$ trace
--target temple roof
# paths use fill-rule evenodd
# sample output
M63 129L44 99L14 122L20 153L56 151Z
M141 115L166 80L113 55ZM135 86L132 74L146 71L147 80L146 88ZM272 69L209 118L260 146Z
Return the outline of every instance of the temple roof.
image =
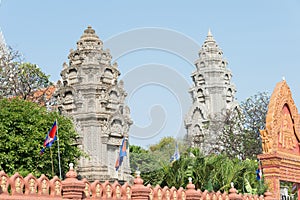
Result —
M96 40L100 41L99 37L97 36L94 29L90 26L88 26L87 29L85 29L83 34L80 39L82 42L82 40L85 41L87 40L92 41L96 41Z
M212 34L210 29L209 28L208 33L206 39L204 42L204 43L202 47L206 45L208 43L211 45L209 46L213 46L218 47L218 45L217 45L215 40Z
M215 59L220 60L224 59L222 57L223 53L221 48L219 47L212 34L210 29L209 28L207 36L200 50L199 51L198 56L199 54L199 58L196 62L200 60L208 60L206 59L212 60L210 59L217 60Z
M215 39L214 39L210 29L209 28L206 40L204 43L210 41L216 42L215 41Z
M77 42L77 48L80 50L85 50L98 49L102 49L103 42L100 40L94 29L90 26L88 26L86 30L85 28L83 35L79 38L81 39Z

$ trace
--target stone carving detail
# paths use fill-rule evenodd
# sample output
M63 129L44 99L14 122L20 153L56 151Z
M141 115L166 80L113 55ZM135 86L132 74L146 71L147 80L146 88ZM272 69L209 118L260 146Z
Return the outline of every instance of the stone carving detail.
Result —
M285 104L282 110L281 123L282 123L279 135L279 144L281 144L282 148L290 149L294 149L296 146L294 140L294 127L290 113L288 108Z
M47 194L48 190L48 186L47 181L46 179L43 179L42 184L42 188L41 186L42 190L42 194Z
M29 181L29 189L30 193L35 193L35 181L32 177Z
M117 63L111 63L112 57L108 50L103 49L103 43L96 34L92 27L88 27L84 32L77 44L77 49L69 52L69 64L64 64L61 72L62 82L55 95L61 102L57 105L63 114L73 117L75 124L81 124L77 130L81 139L78 145L82 147L91 158L81 158L78 168L79 174L89 180L102 179L105 177L114 177L115 173L114 166L109 165L109 159L117 160L117 157L107 158L108 145L113 145L113 155L117 155L119 147L124 136L128 135L129 128L132 123L130 117L130 113L125 104L126 93L123 87L123 82L117 80L120 74ZM130 174L129 162L124 162L120 170L129 180ZM122 108L127 108L124 113ZM123 158L128 160L128 157Z
M300 138L300 133L299 135L298 130L295 126L295 122L299 121L298 111L292 98L290 89L286 83L286 81L281 81L283 82L278 83L275 88L270 100L268 111L266 119L266 130L269 136L272 140L272 144L270 144L272 151L276 151L281 148L288 150L292 150L295 148L300 148L295 138Z
M16 194L21 194L23 193L24 181L23 177L21 176L18 173L14 174L11 178L10 176L10 181L9 181L11 185L11 192L13 195Z
M10 180L5 188L12 188L8 192L0 191L0 199L4 199L8 200L13 199L71 199L110 199L114 200L121 199L127 200L134 199L170 200L203 199L230 199L242 199L264 199L263 195L258 198L257 195L252 195L248 194L244 195L238 194L234 186L229 191L229 195L227 192L221 193L220 191L216 192L213 191L209 192L207 190L203 191L196 188L194 184L190 181L185 190L181 186L178 190L174 187L168 188L166 185L163 189L158 185L154 188L149 184L146 186L143 185L143 181L138 174L133 183L130 184L126 181L122 186L117 180L111 185L107 179L102 185L98 179L91 183L86 179L78 180L76 171L74 171L73 165L70 163L70 169L66 174L66 178L62 181L56 176L50 181L44 174L38 179L30 174L23 179L18 173L9 178L2 170L0 173L0 177L6 177L6 180ZM38 187L34 186L34 192L30 193L28 191L24 193L23 186L36 185L36 181L40 183ZM14 192L15 190L15 181L19 181L19 189L23 189L18 193ZM269 199L271 193L265 194L265 199ZM275 184L279 184L278 180ZM50 193L48 190L50 187ZM55 192L56 188L58 192Z
M8 181L8 177L6 175L2 174L1 179L1 188L2 192L6 193L7 191Z
M199 52L199 58L195 61L196 71L192 73L192 78L194 83L190 91L191 97L192 95L193 104L185 119L185 126L187 130L188 137L190 137L193 146L201 148L203 153L208 153L212 151L217 142L216 139L220 135L220 131L216 131L213 127L220 122L214 122L214 118L223 118L222 113L224 110L228 110L232 111L238 107L238 103L233 99L236 91L235 87L231 82L231 73L229 69L227 69L227 62L223 57L223 52L218 46L210 31L209 31L206 39Z
M260 131L262 142L263 154L257 155L262 164L262 169L264 173L264 179L269 185L269 189L274 194L268 194L274 199L280 199L280 181L290 181L300 184L300 179L298 175L300 172L299 162L300 162L299 144L300 138L298 123L299 123L299 114L292 98L291 92L285 80L283 80L277 84L271 97L268 108L268 112L266 118L266 129Z
M269 137L267 131L265 130L260 130L260 133L262 141L262 147L263 153L269 153L271 151L272 145L272 138Z

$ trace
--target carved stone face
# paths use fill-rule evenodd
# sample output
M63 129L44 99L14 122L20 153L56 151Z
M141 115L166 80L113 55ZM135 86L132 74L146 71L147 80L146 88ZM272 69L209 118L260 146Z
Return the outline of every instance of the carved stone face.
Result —
M87 183L85 183L85 188L84 193L85 191L85 196L87 197L91 196L89 194L89 184Z
M153 200L153 191L150 187L150 192L149 196L150 200Z
M111 187L112 186L108 185L106 187L106 196L107 198L111 198Z
M56 195L60 195L60 183L61 182L57 181L55 183L55 193Z
M210 195L208 194L206 194L206 200L210 200Z
M158 199L161 200L162 198L162 192L159 188L158 193Z
M21 192L21 182L20 177L17 177L15 181L16 192L19 193Z
M216 200L217 200L217 198L216 194L213 194L213 198L211 199Z
M182 195L182 200L185 200L186 198L185 192L183 190Z
M126 189L126 193L127 199L131 199L130 188L131 187L127 187Z
M116 186L116 196L117 198L121 198L121 195L120 186Z
M177 198L177 191L173 191L173 200L176 200Z
M43 194L47 194L47 182L45 178L42 182L42 192Z
M99 197L101 196L101 188L100 184L97 184L96 187L96 196Z
M169 200L170 200L170 191L168 190L166 190L166 199Z
M5 176L2 176L1 179L1 187L3 192L6 192L7 188L6 189L7 179Z

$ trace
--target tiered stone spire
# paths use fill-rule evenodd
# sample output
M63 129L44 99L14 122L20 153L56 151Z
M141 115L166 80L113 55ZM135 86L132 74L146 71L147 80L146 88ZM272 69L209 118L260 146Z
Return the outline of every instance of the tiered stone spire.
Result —
M1 29L0 27L0 45L6 45L6 43Z
M223 52L218 46L210 30L209 29L207 37L198 54L199 58L195 61L196 71L192 73L191 77L192 77L194 84L189 91L193 100L193 104L185 120L185 124L188 136L191 140L192 145L200 148L205 153L216 152L219 147L216 145L217 139L220 133L222 117L228 109L234 109L238 104L234 99L234 95L236 91L235 86L230 82L232 76L230 71L227 67L227 62L223 57Z
M8 49L7 48L7 44L6 44L4 36L2 32L1 27L0 28L0 56L3 56L1 54L5 53L3 54L7 53Z
M123 87L123 82L117 80L120 74L117 63L111 64L111 57L109 50L103 50L103 43L96 34L94 29L89 26L84 32L77 44L77 50L70 50L69 59L69 64L64 63L61 73L62 81L58 83L59 89L56 95L58 99L58 106L63 114L71 116L76 124L80 139L79 143L90 158L81 158L79 164L78 173L89 180L105 180L110 179L129 180L130 172L128 156L124 158L123 162L118 174L115 171L115 164L123 137L128 138L128 134L129 128L132 123L130 116L130 111L124 102L127 95Z

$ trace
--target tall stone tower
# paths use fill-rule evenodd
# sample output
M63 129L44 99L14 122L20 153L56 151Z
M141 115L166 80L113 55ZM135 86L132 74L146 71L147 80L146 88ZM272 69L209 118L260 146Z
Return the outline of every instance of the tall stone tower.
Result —
M222 129L222 122L227 111L236 108L238 104L234 99L234 95L236 91L235 86L230 81L232 76L230 70L226 68L227 66L227 62L223 57L223 52L218 46L209 29L207 37L198 54L199 58L195 62L196 70L191 76L194 84L189 91L192 97L193 103L191 108L185 119L185 124L187 131L187 135L191 142L192 146L200 148L204 154L208 154L214 152L218 152L217 139L220 134L220 130Z
M5 40L1 29L0 27L0 43L1 47L2 45L6 46Z
M70 64L64 63L61 73L62 80L58 85L58 90L56 94L58 101L58 107L62 113L72 117L76 125L76 128L80 136L79 143L83 150L88 154L89 158L81 158L79 162L78 173L89 180L106 180L110 179L129 180L130 176L129 157L128 152L118 172L115 171L115 164L123 137L128 138L128 134L129 128L132 123L130 116L130 110L124 103L126 95L123 86L123 82L117 80L120 74L117 63L111 63L112 57L107 49L103 50L103 43L95 33L90 25L84 32L77 44L77 50L70 50L68 58Z
M1 27L0 28L0 56L3 56L1 54L7 53L8 51L8 50L5 40L4 36L2 32Z

